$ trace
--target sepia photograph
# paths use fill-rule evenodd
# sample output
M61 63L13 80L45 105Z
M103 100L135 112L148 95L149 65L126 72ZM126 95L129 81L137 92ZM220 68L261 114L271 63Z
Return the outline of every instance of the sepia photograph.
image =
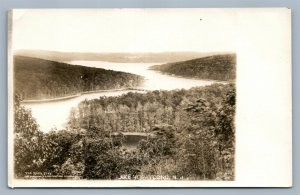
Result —
M237 72L238 45L237 38L237 12L231 9L68 9L15 9L10 12L9 73L11 80L9 84L9 97L11 107L10 152L11 159L10 180L29 182L43 181L46 185L52 181L107 181L112 182L145 181L206 182L236 182L236 132Z

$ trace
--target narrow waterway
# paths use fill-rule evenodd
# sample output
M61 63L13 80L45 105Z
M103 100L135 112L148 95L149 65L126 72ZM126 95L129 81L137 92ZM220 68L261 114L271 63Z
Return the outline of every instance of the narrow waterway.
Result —
M65 63L80 65L107 69L126 72L140 75L145 77L145 81L142 85L138 87L139 89L152 90L163 90L182 89L180 88L188 89L192 87L209 85L214 83L218 81L201 80L190 78L184 78L160 73L149 69L150 66L158 64L148 63L118 63L98 61L69 61ZM62 99L58 101L32 102L21 103L26 107L31 109L33 117L36 119L40 127L43 132L47 132L53 129L61 129L65 127L70 115L70 112L72 108L77 106L80 102L86 99L88 100L98 98L101 96L116 96L124 94L134 90L130 90L126 89L122 90L104 91L79 95L72 98L66 99ZM141 91L135 91L138 92L143 92Z

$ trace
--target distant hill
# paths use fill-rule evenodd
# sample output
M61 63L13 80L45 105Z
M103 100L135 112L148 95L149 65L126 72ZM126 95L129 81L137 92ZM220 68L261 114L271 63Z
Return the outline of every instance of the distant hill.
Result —
M173 74L177 76L192 77L201 79L218 80L226 81L230 80L234 80L236 76L236 54L226 54L224 55L216 55L184 61L159 65L151 66L150 69L159 71L164 73Z
M30 57L39 58L49 60L62 62L63 61L83 60L96 61L122 62L145 63L154 63L163 62L161 63L174 62L187 60L209 56L219 54L223 54L225 53L215 52L200 53L196 52L173 52L151 53L97 53L75 52L60 52L56 51L34 50L19 50L15 51L15 55L25 56Z
M15 92L21 94L25 100L61 97L72 95L82 92L93 90L113 89L131 87L139 85L143 81L143 77L133 74L97 68L86 67L77 65L73 65L35 58L20 56L14 56L14 88Z

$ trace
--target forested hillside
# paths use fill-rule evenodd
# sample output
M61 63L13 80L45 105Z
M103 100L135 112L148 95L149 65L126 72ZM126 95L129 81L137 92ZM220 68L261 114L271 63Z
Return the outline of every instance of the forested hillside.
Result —
M18 55L37 58L56 61L72 61L77 60L100 61L118 62L122 62L129 63L127 62L137 63L152 63L163 62L161 63L170 62L174 62L181 61L198 58L212 55L221 54L220 52L206 52L202 53L196 52L172 52L150 53L96 53L74 52L60 52L56 51L34 50L19 50L14 53Z
M15 92L21 95L23 99L29 100L32 99L39 99L60 97L77 94L78 93L93 90L113 89L137 86L143 81L143 77L133 74L109 70L73 65L35 58L20 56L14 56L14 86Z
M102 97L98 99L82 102L73 112L70 118L68 130L58 131L53 131L49 133L42 133L29 112L20 105L18 95L15 99L15 171L17 178L26 178L26 172L46 172L51 174L51 178L60 177L95 179L145 179L158 178L162 176L166 179L234 180L234 156L235 134L234 118L235 112L235 86L231 84L224 85L217 84L206 87L199 87L188 90L160 91L155 91L144 94L130 93L117 97ZM147 131L153 135L141 140L135 150L128 150L123 147L122 131Z
M177 76L192 77L198 78L198 79L221 80L223 81L234 80L236 76L236 55L232 54L225 55L216 55L185 61L152 66L150 69L160 71L164 73L173 74Z
M229 85L219 85L215 84L210 87L198 87L187 90L183 89L179 90L165 91L153 91L143 94L130 92L126 94L116 97L98 97L100 98L81 102L76 109L73 110L70 122L73 128L82 128L87 129L92 126L94 126L103 130L115 132L149 132L154 125L159 124L164 124L175 125L177 129L182 129L182 125L190 123L189 117L187 117L185 109L189 103L195 102L200 98L205 99L209 102L211 101L218 106L225 97L224 91L233 90ZM184 124L180 124L181 120Z

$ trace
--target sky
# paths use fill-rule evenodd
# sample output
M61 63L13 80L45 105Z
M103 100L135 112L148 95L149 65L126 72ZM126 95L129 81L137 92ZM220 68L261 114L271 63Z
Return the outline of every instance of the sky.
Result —
M15 9L13 12L13 33L12 44L13 50L27 49L40 50L46 50L72 52L164 52L185 51L204 52L235 51L236 43L235 39L236 35L236 11L229 9L121 9L30 9Z

